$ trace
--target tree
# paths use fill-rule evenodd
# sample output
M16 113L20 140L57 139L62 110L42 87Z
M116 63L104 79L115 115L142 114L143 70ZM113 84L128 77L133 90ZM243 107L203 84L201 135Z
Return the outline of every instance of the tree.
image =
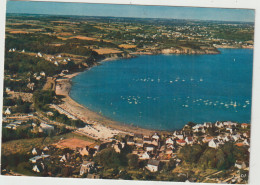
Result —
M202 154L204 150L203 149L201 145L195 145L191 146L189 145L185 145L185 146L181 148L181 152L183 156L183 159L187 162L196 163L194 162L198 163L197 162L200 158L200 157Z
M99 164L103 166L103 167L108 169L109 168L116 168L120 166L121 165L121 161L118 152L117 154L113 148L107 148L105 149L104 149L95 156L94 160Z
M43 109L44 107L44 105L52 103L55 95L55 92L50 90L38 90L33 93L33 99L34 105L36 109Z
M129 154L127 155L128 161L128 165L130 168L134 168L134 169L138 167L138 155L134 154Z
M216 158L217 162L216 166L218 170L222 170L227 168L228 166L227 161L226 161L224 152L220 149L219 149L216 154Z

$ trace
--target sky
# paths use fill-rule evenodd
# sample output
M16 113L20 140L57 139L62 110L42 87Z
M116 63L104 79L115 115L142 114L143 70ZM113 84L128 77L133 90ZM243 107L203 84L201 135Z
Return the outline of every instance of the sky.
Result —
M150 18L161 18L184 19L211 20L226 21L235 21L250 22L254 22L254 10L244 9L234 9L212 8L185 7L156 6L125 5L99 4L78 3L44 2L38 2L16 1L8 1L7 6L6 13L17 13L40 14L63 15L97 16L129 17Z

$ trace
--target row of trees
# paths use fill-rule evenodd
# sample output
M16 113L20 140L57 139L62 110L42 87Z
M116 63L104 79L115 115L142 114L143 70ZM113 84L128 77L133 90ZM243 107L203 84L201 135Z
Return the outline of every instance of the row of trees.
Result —
M13 140L21 139L25 139L36 138L48 136L46 134L37 132L32 132L32 127L27 127L25 128L19 127L18 126L16 130L14 130L3 127L2 130L2 142L5 142Z
M180 151L181 154L184 161L190 164L193 164L204 169L209 168L215 168L219 170L228 169L233 166L234 166L236 160L247 161L249 160L249 155L248 148L246 147L239 147L235 145L231 142L227 142L222 146L217 149L210 148L206 145L192 145L194 146L187 145L183 147Z

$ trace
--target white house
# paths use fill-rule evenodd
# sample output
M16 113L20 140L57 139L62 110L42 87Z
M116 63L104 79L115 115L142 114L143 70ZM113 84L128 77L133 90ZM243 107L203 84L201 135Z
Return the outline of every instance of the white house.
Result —
M219 141L215 139L211 139L213 140L209 141L208 146L212 148L216 148L215 149L219 147Z
M193 138L191 137L186 137L185 140L188 145L192 145L194 142Z
M236 161L236 162L234 166L239 169L245 169L246 167L246 166L245 162L240 161Z
M248 140L249 139L245 139L243 142L244 145L249 146L250 144Z
M121 149L120 149L118 144L115 144L113 147L116 152L119 153L121 152Z
M246 123L242 123L241 125L241 129L242 128L244 129L248 127L248 124Z
M5 115L10 115L11 113L11 111L8 107L5 111Z
M215 126L219 128L223 128L224 126L225 125L221 122L218 122L218 120L215 124Z
M79 152L82 156L86 156L84 155L88 156L89 154L89 152L85 146L84 148L79 150Z
M233 129L228 127L227 126L226 131L228 131L232 134L233 133Z
M84 161L83 162L81 165L80 171L80 175L82 175L90 171L90 169L94 167L94 162Z
M225 122L223 122L224 127L225 126L229 126L230 127L235 126L235 127L239 124L229 121Z
M160 161L152 159L150 159L149 158L148 163L146 167L150 172L157 172L159 168Z
M184 139L184 134L183 136L182 132L177 132L176 130L173 134L173 136L178 138L179 139Z
M238 134L234 135L231 136L235 142L240 139L240 135Z
M167 138L165 143L168 144L172 144L173 146L174 142L171 138Z
M200 124L197 124L191 128L194 130L199 129L201 128L204 128L204 125Z
M35 163L38 161L38 160L47 158L51 155L42 155L40 156L35 156L29 159L30 162Z
M39 51L37 54L38 57L42 57L42 55Z
M38 165L34 165L33 169L31 169L35 172L39 173L40 171L38 167L36 166Z
M154 133L153 137L152 135L152 139L159 140L159 135L157 133Z
M32 153L33 155L37 155L37 152L35 148L33 148Z
M41 76L45 76L45 72L43 71L41 72L40 73Z
M12 90L10 88L6 87L6 92L10 92Z
M204 124L204 128L205 127L209 128L212 127L212 123L208 122L205 122Z
M226 142L228 142L232 139L231 138L230 136L226 136L222 139Z
M139 158L143 160L145 160L150 159L150 155L146 152L142 153L144 154L141 154Z
M42 157L40 156L36 156L34 157L29 159L30 162L35 163L40 159L42 159Z
M63 155L60 160L60 162L66 162L67 160L65 155Z
M49 133L53 131L54 131L54 126L49 125L44 123L41 123L40 126L40 131L44 132L45 133Z
M155 147L154 145L150 144L146 146L146 151L150 152L148 151L154 151Z

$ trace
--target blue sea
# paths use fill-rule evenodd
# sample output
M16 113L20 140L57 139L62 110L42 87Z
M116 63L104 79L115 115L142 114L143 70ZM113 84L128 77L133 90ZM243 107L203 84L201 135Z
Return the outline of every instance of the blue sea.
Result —
M251 113L252 78L253 56L253 49L220 49L221 54L213 55L144 55L129 59L122 59L103 63L84 72L72 79L73 85L70 94L74 100L94 111L99 113L111 119L125 124L129 124L144 128L167 130L179 129L189 122L201 123L208 122L224 121L228 120L242 123L243 122L250 123Z

